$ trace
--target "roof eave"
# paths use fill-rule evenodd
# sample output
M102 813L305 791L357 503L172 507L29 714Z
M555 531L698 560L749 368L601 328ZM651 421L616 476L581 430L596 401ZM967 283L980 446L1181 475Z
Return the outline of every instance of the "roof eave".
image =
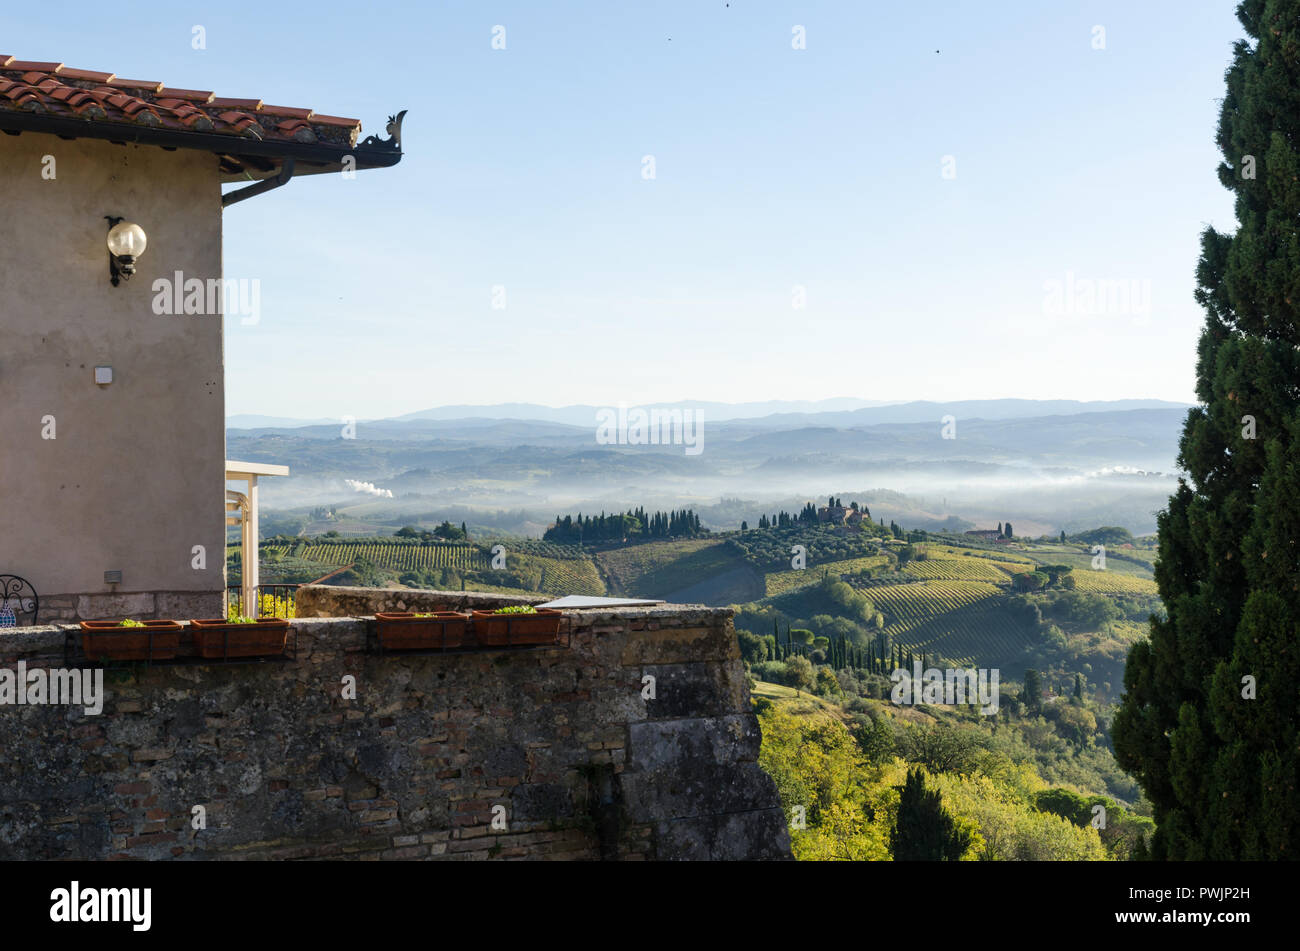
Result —
M298 165L297 175L342 171L344 157L353 156L356 170L392 167L399 163L403 153L399 146L356 146L349 148L332 144L270 141L219 134L143 127L4 110L0 110L0 131L45 133L67 139L89 138L121 143L152 145L170 149L180 148L213 152L220 155L257 157L266 160L293 158Z

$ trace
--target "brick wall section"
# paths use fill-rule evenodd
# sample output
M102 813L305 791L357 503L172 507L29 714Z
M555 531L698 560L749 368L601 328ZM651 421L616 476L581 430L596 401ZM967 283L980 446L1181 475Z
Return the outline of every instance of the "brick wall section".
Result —
M298 655L292 663L233 666L161 666L106 675L104 713L88 717L80 707L0 705L0 858L263 859L789 859L788 833L774 784L756 763L759 739L728 610L669 607L567 612L571 648L431 656L366 654L367 617L296 620ZM55 626L0 634L0 667L62 665L63 628ZM322 594L305 588L301 607L310 612L336 597L369 614L395 596L423 609L460 602L461 592L390 593L344 588ZM207 830L190 827L195 804L206 807ZM341 697L344 675L356 677L356 700ZM656 677L656 699L642 699L645 674ZM512 599L477 594L482 607ZM491 827L502 806L506 830Z

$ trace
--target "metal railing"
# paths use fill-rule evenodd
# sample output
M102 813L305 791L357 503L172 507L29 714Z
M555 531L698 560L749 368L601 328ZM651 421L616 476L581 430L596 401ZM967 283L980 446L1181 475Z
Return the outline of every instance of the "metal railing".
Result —
M265 584L257 586L257 616L290 618L294 617L295 597L299 584ZM242 585L228 585L226 593L227 616L245 613Z

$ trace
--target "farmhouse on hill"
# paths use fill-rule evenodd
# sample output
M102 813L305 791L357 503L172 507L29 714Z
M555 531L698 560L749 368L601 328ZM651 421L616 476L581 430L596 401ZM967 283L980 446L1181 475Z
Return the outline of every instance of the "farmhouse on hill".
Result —
M0 575L18 576L36 597L19 596L18 623L62 619L204 617L224 614L226 520L257 536L257 478L288 473L284 466L226 462L223 320L253 301L257 288L222 274L223 209L288 184L297 176L390 167L401 161L400 114L389 122L388 137L359 140L360 121L137 79L0 55L0 207L16 242L0 262L0 306L5 338L0 360L0 429L6 437L0 469L5 516L0 538ZM256 559L245 558L245 614L255 612ZM245 490L227 492L227 480L242 480ZM246 183L223 195L222 183Z
M818 507L817 512L818 522L841 526L859 526L864 518L870 519L869 509L859 507L855 501L848 506L844 506L841 500L835 499L834 504Z

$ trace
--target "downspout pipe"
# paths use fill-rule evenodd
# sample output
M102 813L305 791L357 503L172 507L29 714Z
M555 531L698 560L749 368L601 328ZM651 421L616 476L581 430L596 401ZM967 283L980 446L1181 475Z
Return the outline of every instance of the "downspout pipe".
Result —
M222 195L222 205L225 207L244 200L280 187L288 183L293 176L295 168L295 160L287 157L283 162L280 172L276 176L262 180L252 185Z

